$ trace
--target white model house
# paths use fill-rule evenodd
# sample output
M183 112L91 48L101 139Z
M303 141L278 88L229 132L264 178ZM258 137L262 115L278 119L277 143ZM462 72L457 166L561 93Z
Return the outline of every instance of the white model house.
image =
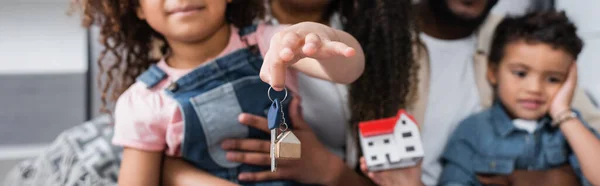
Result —
M413 117L404 110L400 110L397 116L391 118L387 118L363 122L359 123L359 133L363 155L366 160L367 165L370 171L374 171L390 169L407 167L416 165L422 158L424 154L419 131L417 124Z

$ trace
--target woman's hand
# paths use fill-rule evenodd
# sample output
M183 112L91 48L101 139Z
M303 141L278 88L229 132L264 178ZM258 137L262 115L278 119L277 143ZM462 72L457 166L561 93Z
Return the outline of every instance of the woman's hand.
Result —
M301 142L301 158L297 160L278 160L276 172L267 171L261 172L249 172L241 173L238 178L242 181L260 181L286 179L308 184L319 184L330 185L340 173L339 167L345 166L342 160L327 150L319 141L311 129L305 122L300 114L299 99L294 98L290 106L290 117L294 126L293 132ZM223 142L222 147L228 151L226 156L228 160L243 163L264 166L270 166L270 156L269 152L270 146L270 141L266 140L250 139L231 139ZM246 125L268 132L267 121L265 118L248 114L242 114L239 118L240 122Z
M375 183L380 186L395 186L399 185L406 186L422 186L421 177L421 165L420 161L417 165L411 167L398 169L393 169L374 172L369 171L367 166L364 157L360 157L360 165L361 171L371 179Z
M265 59L260 72L260 76L263 81L269 84L277 91L281 91L284 87L287 68L300 61L308 61L295 67L300 71L318 78L329 80L340 83L348 83L353 81L361 75L364 67L364 57L360 45L353 37L346 33L318 23L302 22L288 27L274 35L271 39L269 49L265 55ZM360 55L357 55L357 47Z

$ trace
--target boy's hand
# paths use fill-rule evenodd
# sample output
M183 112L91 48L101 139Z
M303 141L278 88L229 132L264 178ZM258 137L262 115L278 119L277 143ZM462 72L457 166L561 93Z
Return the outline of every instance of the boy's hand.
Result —
M560 89L555 95L552 101L550 109L550 115L554 118L556 118L558 114L565 111L570 109L574 93L577 83L577 66L575 62L571 65L568 76L566 80Z
M328 37L335 34L334 29L324 25L316 23L310 23L306 22L291 26L275 34L271 39L269 49L265 55L264 62L261 69L260 76L263 81L268 83L277 91L281 91L284 87L287 67L295 63L299 60L306 57L317 59L323 59L336 56L351 57L356 54L355 49L343 43L338 42L338 38Z
M399 185L406 186L422 186L423 184L421 181L421 161L416 165L412 167L405 168L399 169L393 169L375 172L370 172L367 167L365 158L361 156L360 161L360 167L363 173L368 176L371 180L378 185L383 186L395 186Z
M559 167L557 167L547 170L539 170L535 171L525 170L515 170L512 174L508 176L510 185L517 186L539 185L550 186L569 186L580 185L577 175L569 164L566 164Z
M507 186L511 185L510 179L509 176L503 175L487 175L479 174L476 176L479 182L483 185L505 186Z

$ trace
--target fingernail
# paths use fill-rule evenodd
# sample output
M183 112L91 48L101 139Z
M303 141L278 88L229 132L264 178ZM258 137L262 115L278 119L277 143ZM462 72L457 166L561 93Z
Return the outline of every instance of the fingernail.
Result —
M240 123L244 123L242 122L243 120L243 116L244 118L243 114L239 114L238 116L238 120Z
M312 50L316 50L316 45L312 43L307 43L305 46L306 48Z
M242 174L239 174L238 179L241 180L248 180L249 178L250 177L246 174L244 173L240 173Z
M280 58L284 61L288 61L293 59L294 55L294 54L291 49L287 48L286 48L281 51L281 55Z
M226 159L230 161L232 161L236 159L237 153L233 152L227 152L226 155Z
M227 149L232 148L233 144L233 141L231 140L226 140L222 142L222 148Z
M241 124L245 124L245 120L247 120L246 115L245 113L242 113L238 115L238 120Z
M291 49L287 48L285 48L285 50L284 48L282 52L286 55L293 55L293 53Z
M345 50L345 55L346 53L349 57L350 56L354 55L355 52L353 48L349 47L346 49Z

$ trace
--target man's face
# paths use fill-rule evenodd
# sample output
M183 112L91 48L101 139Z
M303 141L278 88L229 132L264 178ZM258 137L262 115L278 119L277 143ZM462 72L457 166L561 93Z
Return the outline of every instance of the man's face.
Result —
M434 15L435 16L445 21L445 24L454 24L458 26L466 26L475 27L480 25L488 15L493 7L497 2L497 0L430 0L429 5Z
M280 1L279 3L283 6L287 8L293 8L293 10L298 11L303 11L301 12L308 11L316 11L321 10L327 6L331 1L332 0L271 0L274 1Z

